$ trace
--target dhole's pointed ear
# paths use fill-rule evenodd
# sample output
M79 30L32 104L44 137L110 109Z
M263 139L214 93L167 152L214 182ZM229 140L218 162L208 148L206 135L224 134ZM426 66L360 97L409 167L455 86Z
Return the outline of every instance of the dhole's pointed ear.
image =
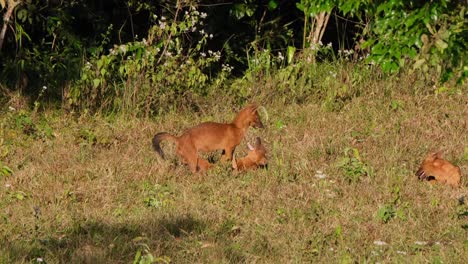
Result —
M237 171L238 169L237 163L235 158L235 154L233 154L232 161L232 168Z
M437 151L439 152L432 152L427 155L426 160L429 160L442 159L442 151Z
M252 151L255 149L248 141L247 143L248 148L251 152Z
M258 105L255 103L253 103L247 106L247 108L251 111L253 112L257 110L258 109Z

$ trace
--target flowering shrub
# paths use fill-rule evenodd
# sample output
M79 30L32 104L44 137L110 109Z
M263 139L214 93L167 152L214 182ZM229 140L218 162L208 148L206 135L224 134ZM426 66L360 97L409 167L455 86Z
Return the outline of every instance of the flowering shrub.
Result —
M203 26L207 14L197 10L193 5L185 8L178 5L175 17L171 20L163 16L152 15L154 24L149 30L147 37L137 41L116 45L105 54L98 54L85 63L81 78L71 90L69 97L69 104L92 110L117 111L140 113L147 115L165 110L164 108L172 107L177 103L184 103L184 100L189 100L193 94L204 95L209 92L208 74L213 64L220 61L221 55L219 51L205 50L206 42L214 36L204 31ZM220 77L225 78L232 69L226 64L221 71ZM192 44L192 40L197 40Z

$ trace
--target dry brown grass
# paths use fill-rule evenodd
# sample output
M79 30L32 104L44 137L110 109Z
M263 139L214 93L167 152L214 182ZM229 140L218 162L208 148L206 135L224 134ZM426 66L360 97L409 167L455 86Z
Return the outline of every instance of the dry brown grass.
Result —
M445 95L400 93L398 89L385 96L377 84L366 94L352 99L339 111L326 111L318 100L302 104L283 104L281 99L264 102L269 115L265 130L249 130L248 141L260 135L269 152L269 169L233 175L228 165L219 165L205 175L192 175L186 167L180 166L170 143L163 146L170 160L161 160L151 148L151 138L156 132L165 131L178 134L182 129L206 120L229 121L241 106L212 103L213 108L206 106L198 113L174 113L153 119L85 117L78 119L52 111L31 118L37 124L45 120L53 130L53 137L29 135L13 124L19 117L14 111L1 115L1 161L14 171L11 176L0 176L0 262L9 263L35 262L39 257L48 263L130 263L138 252L159 262L190 263L221 263L236 262L260 263L335 262L396 263L462 263L467 257L467 205L459 204L458 198L466 195L468 163L467 108L468 98L465 94ZM419 182L414 173L426 153L433 150L443 150L446 158L462 168L463 187L459 189ZM357 175L357 182L347 182L343 169L336 165L343 157L345 148L357 148L364 164L373 169L371 175ZM377 213L384 205L393 208L385 222ZM247 146L242 145L237 149L238 156L243 156ZM322 170L327 178L316 178L316 170ZM375 245L382 240L386 245Z

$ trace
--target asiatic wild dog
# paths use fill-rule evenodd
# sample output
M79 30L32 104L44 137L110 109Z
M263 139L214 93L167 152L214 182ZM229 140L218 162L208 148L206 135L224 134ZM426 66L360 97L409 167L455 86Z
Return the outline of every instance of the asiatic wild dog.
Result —
M433 181L450 185L454 187L459 187L461 183L461 171L459 167L455 166L446 160L442 158L441 151L436 153L430 153L425 159L422 163L416 174L420 180L426 180Z
M221 160L231 160L234 150L244 137L249 127L264 128L258 113L256 104L251 104L240 111L231 123L222 123L208 122L202 123L194 127L187 129L182 135L178 137L165 132L157 133L154 137L152 141L154 149L164 158L164 154L160 146L160 142L164 140L170 140L176 142L176 153L189 167L192 172L202 171L206 171L211 165L208 161L199 157L198 152L206 152L218 150L223 150Z
M243 171L251 169L255 169L259 167L263 167L267 166L266 149L262 144L261 139L257 137L256 142L254 147L247 143L249 150L247 156L241 159L236 160L234 155L232 161L232 166L234 170L239 171Z

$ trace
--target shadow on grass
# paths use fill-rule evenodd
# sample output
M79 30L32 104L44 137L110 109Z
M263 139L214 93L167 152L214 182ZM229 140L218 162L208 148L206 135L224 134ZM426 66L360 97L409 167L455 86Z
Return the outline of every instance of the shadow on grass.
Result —
M170 258L179 251L182 242L190 241L205 230L206 226L204 222L189 215L184 215L150 220L139 223L123 223L110 225L94 221L79 222L65 234L54 237L41 237L32 241L12 241L4 243L2 251L5 255L0 258L0 262L10 263L25 262L34 262L40 257L45 261L51 263L128 263L133 261L138 251L145 255L148 251L155 257L166 256Z

